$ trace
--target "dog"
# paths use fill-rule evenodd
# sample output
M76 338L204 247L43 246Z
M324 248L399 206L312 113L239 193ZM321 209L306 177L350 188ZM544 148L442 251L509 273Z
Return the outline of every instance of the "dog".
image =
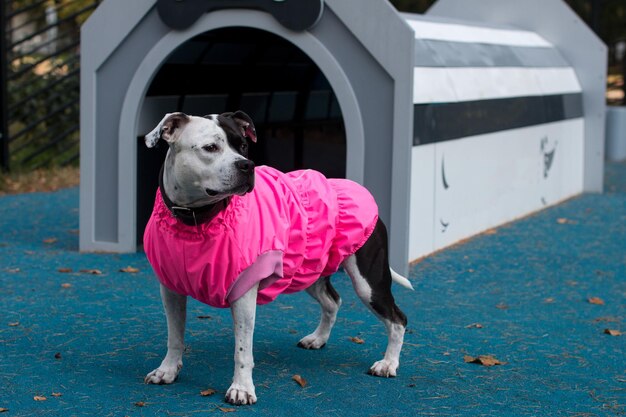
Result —
M284 173L269 167L257 166L248 158L249 141L256 142L256 130L250 117L241 111L197 117L179 113L168 113L145 138L147 147L153 147L162 139L170 145L162 168L154 209L144 235L144 250L161 284L160 291L167 319L167 353L160 366L144 377L147 384L169 384L175 381L182 367L187 296L191 296L209 305L231 309L234 324L235 346L233 382L225 394L225 402L236 405L254 404L257 400L252 375L254 365L252 344L257 304L269 303L280 294L306 290L321 306L321 319L315 331L299 341L298 346L307 349L319 349L325 346L335 321L341 301L329 278L341 266L347 272L360 299L386 325L388 344L383 359L374 363L369 370L370 374L383 377L396 377L407 320L405 315L395 303L391 290L392 280L412 290L409 280L389 268L386 227L378 217L377 207L371 194L357 183L343 179L327 179L317 171L306 170Z

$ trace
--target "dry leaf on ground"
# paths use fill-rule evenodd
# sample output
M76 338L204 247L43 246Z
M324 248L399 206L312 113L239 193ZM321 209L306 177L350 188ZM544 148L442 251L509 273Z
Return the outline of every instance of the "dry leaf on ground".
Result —
M63 268L58 268L57 271L61 273L71 273L73 271L72 268L62 267Z
M225 413L237 412L236 411L236 409L232 408L227 408L218 406L217 408L221 411Z
M54 397L60 397L64 395L62 393L54 392L51 395Z
M595 319L594 318L594 322L619 322L621 321L619 318L607 316L608 317L599 317Z
M473 363L489 367L496 365L503 365L507 362L502 362L493 356L489 355L480 355L477 357L473 357L465 354L464 358L464 362L469 363Z
M20 325L20 322L11 322L7 324L9 325L7 326L12 327L16 327Z
M622 334L623 333L618 330L610 329L605 329L604 332L606 334L608 334L612 336L621 336Z
M34 396L33 399L35 401L45 401L48 399L44 396Z
M69 283L65 283L61 284L61 287L67 289L67 288L71 288L73 286Z
M204 397L205 396L210 396L215 394L216 392L217 391L211 388L209 388L200 392L200 395Z
M81 269L79 272L87 274L97 275L101 275L102 273L103 272L97 269Z
M504 303L499 303L501 304L496 305L496 308L503 310L505 310L509 309L509 306L508 305Z
M48 239L44 239L43 242L47 244L51 244L56 243L58 239L56 238L46 238Z
M588 297L588 302L592 304L599 305L603 305L606 303L601 298L597 297L590 297L589 299Z
M4 413L9 411L9 409L7 408L0 407L0 413Z
M358 337L350 337L350 339L353 343L360 344L364 344L364 340Z
M576 222L568 219L566 218L558 218L557 221L558 224L576 224Z
M293 380L299 384L300 386L304 388L307 384L307 381L301 376L297 374L293 376L292 379Z
M466 326L464 327L468 329L474 328L478 328L477 329L483 328L483 325L479 323L473 323Z
M137 402L135 402L134 405L138 407L143 407L147 404L145 402L141 401Z
M553 297L549 297L549 298L544 299L544 303L549 303L547 304L554 303L555 299Z
M122 268L121 267L120 272L131 273L136 273L140 271L139 269L131 266L126 266L128 267Z

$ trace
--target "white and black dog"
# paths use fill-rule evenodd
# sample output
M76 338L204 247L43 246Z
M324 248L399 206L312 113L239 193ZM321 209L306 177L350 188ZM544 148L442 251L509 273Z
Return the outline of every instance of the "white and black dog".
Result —
M234 378L224 398L228 403L239 405L256 403L257 399L252 378L253 360L252 345L256 306L272 300L276 296L265 293L278 285L280 293L305 289L322 307L321 321L314 332L300 340L298 345L306 349L318 349L326 345L342 300L331 284L329 275L341 265L350 277L358 297L386 324L388 345L383 359L373 364L369 371L373 375L387 377L396 376L407 320L395 303L391 290L392 280L411 289L410 282L389 268L387 232L376 214L368 229L354 232L363 237L361 242L344 242L344 247L356 248L339 259L335 242L315 241L319 256L308 260L306 253L311 243L306 231L312 228L308 215L301 214L303 204L312 206L313 193L307 189L304 203L297 200L298 179L310 177L325 184L334 181L342 187L348 180L327 180L315 171L302 171L292 177L267 167L256 167L248 157L248 140L257 141L253 121L243 111L201 117L170 113L145 137L146 145L152 148L161 138L168 143L169 149L161 172L160 188L144 239L147 256L161 282L161 295L166 314L168 332L167 353L160 366L145 377L145 383L168 384L174 381L182 367L187 295L215 306L231 308L235 332ZM259 235L250 222L269 220L255 218L275 215L294 224L293 230L279 222L272 222L287 230L271 233L270 239ZM265 239L275 246L245 263L234 258ZM280 184L269 200L255 194L261 187L273 187L274 179L285 177L286 184ZM339 226L340 220L332 219L315 233L340 240L325 232ZM215 284L215 273L236 274L233 283ZM343 206L331 202L314 207L338 207L338 218L353 214L341 212ZM246 221L243 231L233 232L233 225L223 225L227 222ZM296 249L283 249L278 237L282 233ZM245 248L228 246L233 239L244 243ZM283 279L293 280L291 289L284 290ZM220 234L229 234L228 243L222 242ZM365 199L372 198L370 193L358 191ZM330 188L318 194L335 195ZM203 253L217 251L206 260ZM327 269L334 259L338 263L334 268ZM361 210L359 202L352 206L355 211ZM284 205L282 198L290 200L291 206ZM237 210L246 210L243 217ZM263 206L256 211L252 205Z

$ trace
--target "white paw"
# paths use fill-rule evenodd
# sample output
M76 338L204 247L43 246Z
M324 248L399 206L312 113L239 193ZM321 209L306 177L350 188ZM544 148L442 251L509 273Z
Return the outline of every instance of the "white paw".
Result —
M383 377L395 377L397 374L397 369L399 365L397 361L392 361L384 359L374 363L370 369L369 372L371 375Z
M328 337L323 337L319 336L315 333L313 333L303 338L299 341L298 346L305 349L319 349L323 348L326 344Z
M248 405L253 404L257 402L254 385L247 386L242 384L233 383L228 390L225 396L225 401L231 404L236 405Z
M145 384L169 384L173 383L176 379L182 367L182 361L176 365L172 366L162 365L158 368L147 374L144 380Z

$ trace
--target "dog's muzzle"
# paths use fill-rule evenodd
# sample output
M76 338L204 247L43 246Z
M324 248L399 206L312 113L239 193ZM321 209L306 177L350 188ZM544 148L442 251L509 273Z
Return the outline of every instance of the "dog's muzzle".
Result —
M255 165L253 161L247 159L243 159L235 162L236 167L243 176L245 176L246 180L244 184L241 185L244 190L244 194L249 192L253 190L255 181Z

